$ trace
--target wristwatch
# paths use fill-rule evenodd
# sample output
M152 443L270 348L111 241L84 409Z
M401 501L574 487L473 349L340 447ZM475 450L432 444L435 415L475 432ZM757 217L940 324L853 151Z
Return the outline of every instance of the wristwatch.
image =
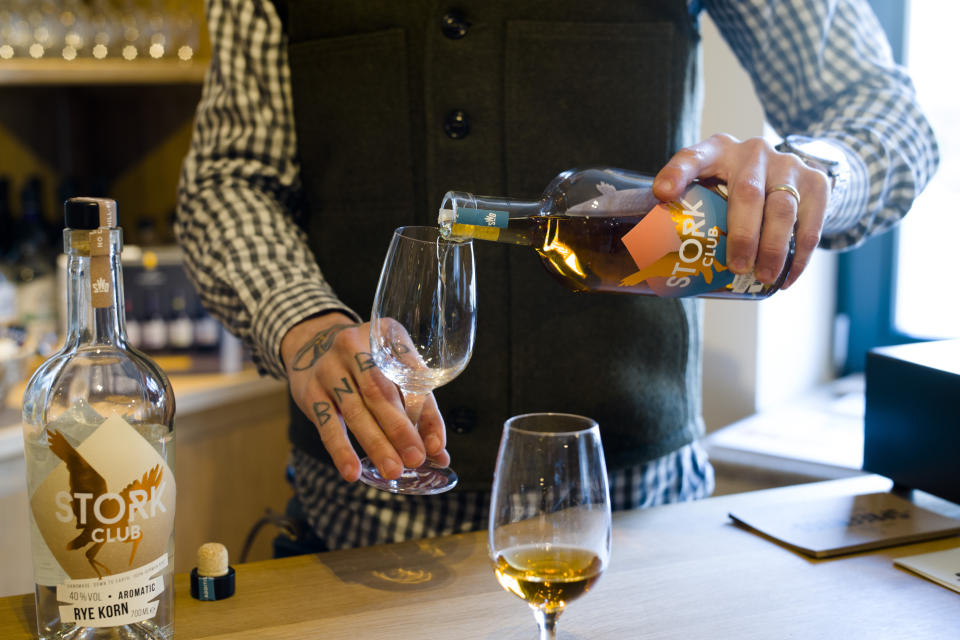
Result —
M846 188L846 184L848 177L848 164L845 154L839 147L824 140L802 135L788 135L782 142L774 147L777 151L794 154L810 167L821 171L829 178L831 189L827 209L829 213L838 205Z

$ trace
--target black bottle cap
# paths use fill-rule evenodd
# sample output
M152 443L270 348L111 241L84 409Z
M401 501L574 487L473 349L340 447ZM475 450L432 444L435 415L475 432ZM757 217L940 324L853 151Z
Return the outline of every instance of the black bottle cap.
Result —
M229 598L235 593L235 571L234 567L229 567L227 573L221 576L201 576L195 566L190 573L190 590L192 598L204 601L214 601Z
M101 227L111 228L116 226L116 217L117 208L116 201L110 199L100 198L75 197L64 201L64 220L66 228L92 230Z

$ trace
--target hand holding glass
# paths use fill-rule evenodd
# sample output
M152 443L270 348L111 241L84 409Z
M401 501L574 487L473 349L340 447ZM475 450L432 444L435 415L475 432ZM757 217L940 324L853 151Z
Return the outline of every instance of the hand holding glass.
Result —
M401 227L394 232L383 266L372 310L370 341L373 360L384 375L402 390L407 415L417 427L424 404L432 390L452 380L465 368L472 354L476 323L476 290L472 242L446 241L435 227ZM381 476L369 458L363 458L361 480L368 485L394 493L426 495L447 491L457 484L457 476L452 469L434 466L429 460L417 469L405 469L398 479L387 479Z
M505 424L495 469L489 521L489 549L497 578L503 588L527 602L532 609L540 630L539 640L555 640L557 619L569 602L585 594L597 581L609 562L611 535L611 511L605 461L597 423L589 418L567 414L539 413L512 417Z

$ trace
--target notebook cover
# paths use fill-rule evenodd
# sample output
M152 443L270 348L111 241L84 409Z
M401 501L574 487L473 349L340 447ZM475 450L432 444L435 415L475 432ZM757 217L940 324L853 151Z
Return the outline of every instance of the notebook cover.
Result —
M960 534L960 520L942 516L890 493L874 493L862 495L755 507L745 505L729 515L736 523L805 555L821 558Z

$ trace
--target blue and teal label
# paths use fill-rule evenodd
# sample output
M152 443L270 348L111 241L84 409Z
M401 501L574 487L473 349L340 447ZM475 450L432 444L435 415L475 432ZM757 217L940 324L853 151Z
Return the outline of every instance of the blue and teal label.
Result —
M508 227L509 216L508 212L495 210L460 207L456 211L456 217L455 222L459 224L504 228Z
M729 271L726 263L727 203L722 197L700 185L693 185L680 200L656 206L622 239L638 268L637 272L623 279L620 285L630 287L645 281L659 297L683 297L697 295L730 287L734 292L749 295L756 295L762 292L762 285L751 276L739 276Z

